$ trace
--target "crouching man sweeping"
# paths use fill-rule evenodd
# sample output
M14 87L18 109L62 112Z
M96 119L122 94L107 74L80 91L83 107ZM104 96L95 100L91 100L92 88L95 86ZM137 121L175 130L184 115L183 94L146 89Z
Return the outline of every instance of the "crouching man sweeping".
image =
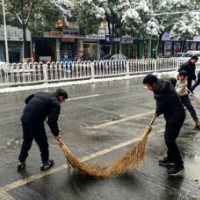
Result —
M185 114L184 109L180 100L173 85L172 84L169 80L161 79L157 79L157 77L151 74L149 74L144 78L143 82L149 90L154 92L154 97L156 101L156 107L155 116L160 116L158 115L164 114L164 117L166 121L166 126L164 136L165 141L168 151L167 150L167 155L164 159L159 161L160 166L161 165L170 166L170 170L169 168L168 173L170 175L177 175L181 173L181 172L185 170L184 167L181 155L180 154L179 149L176 143L176 140L179 134L181 128L183 124L185 118Z
M195 110L191 103L191 102L188 95L187 86L187 75L186 71L183 70L179 72L174 71L172 72L165 72L158 74L158 78L174 78L178 81L177 82L175 86L176 91L182 102L182 103L190 113L190 114L193 119L195 123L195 127L196 129L200 129L200 123Z
M24 109L23 114L21 118L23 131L23 141L21 149L19 156L18 167L17 165L18 170L25 168L25 162L32 144L33 138L39 147L41 154L42 165L40 169L43 170L48 169L53 166L54 162L49 159L49 152L48 147L49 147L45 130L44 123L45 120L48 116L48 124L50 128L52 133L58 141L60 138L58 126L57 122L60 112L60 104L64 102L68 97L66 91L62 89L58 89L55 93L47 93L43 92L34 94L29 96L25 99L26 106Z

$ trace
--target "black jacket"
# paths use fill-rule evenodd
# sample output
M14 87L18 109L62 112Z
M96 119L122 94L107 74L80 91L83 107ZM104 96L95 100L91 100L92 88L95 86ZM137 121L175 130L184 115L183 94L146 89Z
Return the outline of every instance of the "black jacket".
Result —
M25 100L26 106L24 109L23 114L21 118L22 121L25 122L35 124L37 127L37 123L43 123L45 120L47 116L48 118L48 124L53 134L53 135L58 136L59 134L58 124L57 123L60 112L60 107L59 98L57 94L55 93L37 93L27 97Z
M200 81L200 72L199 70L197 77L198 77L198 81Z
M185 112L181 102L178 96L174 87L169 80L162 79L158 79L157 85L156 86L154 90L154 97L156 101L156 113L159 115L164 114L165 120L170 123L176 122L184 120L185 116Z
M196 80L195 69L196 71L196 65L192 63L191 62L190 60L186 62L182 64L183 65L179 68L178 72L182 71L182 70L186 71L187 75L188 80L189 79Z

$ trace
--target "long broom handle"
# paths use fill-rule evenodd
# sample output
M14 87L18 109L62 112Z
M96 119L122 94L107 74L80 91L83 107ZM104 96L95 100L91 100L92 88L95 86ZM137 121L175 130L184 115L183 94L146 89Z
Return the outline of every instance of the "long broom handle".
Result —
M200 102L198 98L187 88L187 89L190 93L197 101L198 102Z
M155 120L157 116L154 116L149 125L150 127L152 125Z

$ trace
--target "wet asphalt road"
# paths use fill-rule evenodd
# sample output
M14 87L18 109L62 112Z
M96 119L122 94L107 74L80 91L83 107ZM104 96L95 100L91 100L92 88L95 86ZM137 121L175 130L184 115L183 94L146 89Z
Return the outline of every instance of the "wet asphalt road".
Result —
M72 169L66 169L66 161L65 156L47 127L46 128L50 146L50 157L54 160L55 164L53 168L45 173L40 172L40 154L38 148L34 142L28 158L26 169L18 173L16 167L22 134L20 119L24 105L25 96L39 91L14 92L0 95L0 133L1 137L0 144L0 199L33 200L126 200L138 200L155 199L166 200L189 199L200 199L200 131L194 129L194 123L188 113L185 124L182 128L178 142L185 164L186 170L184 176L176 177L169 177L167 173L167 168L158 166L158 159L165 156L166 148L164 143L163 134L165 122L162 117L157 118L155 122L150 136L149 136L145 161L139 169L116 178L99 178L91 177L77 173ZM141 136L144 128L148 125L153 115L155 104L152 93L143 87L141 78L136 79L90 84L69 86L65 88L68 92L71 99L62 105L62 112L59 118L59 125L61 132L62 139L74 154L80 158L86 157L88 163L100 162L105 164L117 157L131 146L131 144L111 150L107 153L102 153L99 157L95 152L100 151ZM200 116L200 106L193 99L193 103L199 116ZM196 88L195 94L200 98L200 88ZM45 91L53 92L56 89L46 89ZM94 158L90 159L87 155L94 154Z

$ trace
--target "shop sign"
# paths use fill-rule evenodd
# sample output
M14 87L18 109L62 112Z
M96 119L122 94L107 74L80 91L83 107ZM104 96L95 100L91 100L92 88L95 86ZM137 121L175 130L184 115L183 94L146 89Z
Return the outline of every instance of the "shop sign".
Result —
M171 39L170 37L170 33L166 32L165 32L162 37L162 41L178 41L178 39L174 38L176 39ZM189 41L200 41L200 36L195 36L193 40L186 40Z
M7 40L10 41L23 41L23 33L22 29L21 29L14 27L6 27L7 31ZM5 38L5 33L3 28L0 28L0 40L4 40ZM26 35L27 41L31 41L31 35L29 30L26 30Z
M63 38L73 38L76 39L74 38L79 39L84 39L87 37L84 35L80 35L80 33L78 29L63 29L62 35L63 33Z
M165 32L162 37L162 41L172 40L172 41L176 40L177 41L179 39L171 39L170 37L170 33L166 32Z
M62 32L60 31L53 31L49 32L46 32L44 33L44 37L50 37L57 38L61 38L62 36Z
M195 36L193 41L200 41L200 36Z
M120 38L117 38L115 35L113 38L114 43L117 43L115 44L120 43ZM106 44L110 44L111 43L109 35L106 35Z
M89 39L94 39L101 40L105 40L105 35L99 35L93 34L91 35L87 35L86 38Z
M106 40L105 39L105 30L106 32L105 28L99 28L98 33L99 34L94 34L86 35L86 38L89 39Z
M62 42L74 42L76 40L69 38L62 38Z
M125 35L127 36L123 36L122 39L122 43L125 44L132 44L133 42L133 37L129 35Z
M57 26L60 27L65 27L66 25L66 18L64 16L62 19L58 20Z

